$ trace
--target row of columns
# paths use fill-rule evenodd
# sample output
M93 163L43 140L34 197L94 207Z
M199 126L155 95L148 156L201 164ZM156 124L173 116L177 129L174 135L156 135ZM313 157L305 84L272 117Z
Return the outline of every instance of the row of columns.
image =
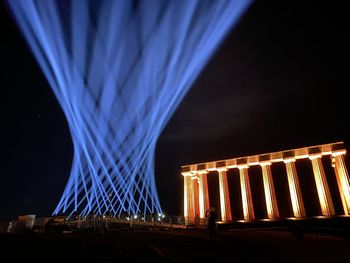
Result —
M207 177L207 172L203 171L195 176L184 176L184 215L188 222L193 222L194 218L199 217L205 219L205 212L210 208ZM335 214L334 207L322 163L321 155L316 155L308 157L311 160L315 182L322 215L325 216L330 216ZM295 164L296 159L292 158L283 160L286 167L287 177L293 213L294 217L305 217L306 214ZM345 216L350 214L350 186L348 173L344 161L344 153L340 154L332 154L332 165L334 168ZM260 162L262 171L263 183L267 214L267 219L279 219L279 213L274 185L270 166L271 162ZM254 209L248 172L249 165L238 166L239 171L243 214L244 220L251 221L255 219ZM232 221L230 198L227 177L227 168L218 168L220 203L221 219L225 222Z

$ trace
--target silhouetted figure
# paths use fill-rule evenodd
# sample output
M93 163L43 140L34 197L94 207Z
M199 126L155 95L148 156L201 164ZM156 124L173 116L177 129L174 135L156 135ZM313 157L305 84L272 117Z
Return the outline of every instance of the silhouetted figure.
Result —
M217 216L214 207L211 207L208 219L208 231L211 242L213 239L215 242L216 238L216 224Z
M200 218L198 214L196 214L195 219L195 225L198 226L200 225Z
M292 235L299 243L302 242L304 238L304 234L300 226L297 222L291 221L288 226L288 229Z
M46 233L51 232L53 231L53 227L52 227L54 220L54 218L50 218L46 223L44 226L44 230Z

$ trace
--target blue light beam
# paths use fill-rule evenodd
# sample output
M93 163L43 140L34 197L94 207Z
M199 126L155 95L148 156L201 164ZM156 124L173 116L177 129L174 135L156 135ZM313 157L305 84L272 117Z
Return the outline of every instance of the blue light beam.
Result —
M250 4L251 0L161 0L133 1L129 0L109 1L58 1L12 0L7 2L22 32L47 79L67 119L74 147L74 156L70 176L61 198L53 214L78 212L82 217L91 213L120 215L123 211L132 214L162 213L154 179L154 156L157 140L165 126L190 87L226 34Z

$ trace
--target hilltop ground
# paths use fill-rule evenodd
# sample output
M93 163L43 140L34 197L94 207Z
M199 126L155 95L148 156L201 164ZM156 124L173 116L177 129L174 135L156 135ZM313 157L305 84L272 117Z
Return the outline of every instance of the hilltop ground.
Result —
M195 229L164 230L158 229L130 229L125 227L106 233L81 233L51 234L37 233L0 235L0 262L6 259L10 262L58 261L95 262L151 262L247 262L340 262L350 262L350 238L327 235L305 234L303 240L299 241L289 232L281 230L243 229L228 229L218 231L217 242L211 242L205 230Z

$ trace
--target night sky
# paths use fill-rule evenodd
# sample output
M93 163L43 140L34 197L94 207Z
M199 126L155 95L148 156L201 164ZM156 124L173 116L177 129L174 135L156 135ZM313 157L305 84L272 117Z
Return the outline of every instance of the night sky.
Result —
M347 9L344 4L321 3L317 1L260 1L254 3L219 48L170 121L159 140L156 155L156 177L159 195L163 209L170 214L182 214L183 186L180 170L181 165L288 149L343 140L348 150L350 143L350 128L348 116L350 95L346 91L349 87L349 32L347 24ZM1 120L0 139L1 146L0 195L0 219L8 219L24 213L32 213L42 216L51 214L62 193L69 175L73 151L71 139L65 118L45 78L7 11L2 1L0 13L1 94L0 113Z

